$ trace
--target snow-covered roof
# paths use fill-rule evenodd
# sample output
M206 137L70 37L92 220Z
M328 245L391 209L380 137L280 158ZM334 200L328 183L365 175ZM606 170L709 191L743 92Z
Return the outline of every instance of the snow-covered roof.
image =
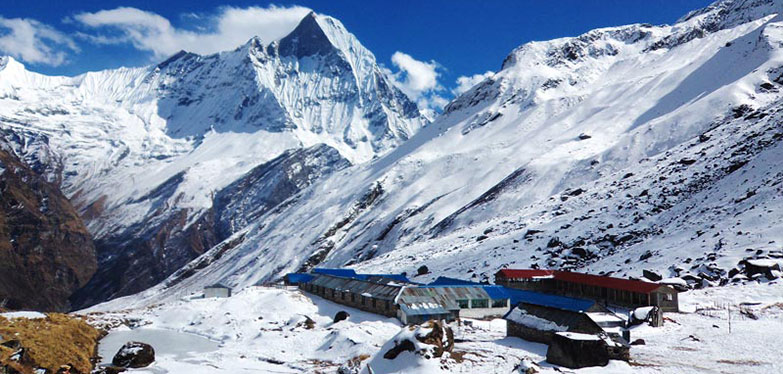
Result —
M314 278L309 282L311 285L323 287L327 289L332 289L339 291L349 292L363 295L367 297L372 297L378 299L393 301L402 288L402 286L391 282L384 282L378 283L366 280L362 280L342 277L325 274L314 274Z
M223 284L219 283L214 283L216 284L209 285L204 287L204 289L227 289L231 290L231 287L229 287Z
M568 332L557 332L556 334L563 337L567 338L571 340L595 341L603 340L598 335Z

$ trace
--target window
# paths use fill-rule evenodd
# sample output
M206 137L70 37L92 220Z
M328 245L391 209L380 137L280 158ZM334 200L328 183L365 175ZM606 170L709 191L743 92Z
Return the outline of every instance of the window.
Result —
M388 310L390 309L390 302L391 301L387 300L385 302L385 309Z
M366 298L367 297L363 296L361 298L361 305L366 305Z
M355 294L351 293L351 302L356 302L355 298Z
M372 301L372 307L375 308L377 307L377 302L376 302L377 300L373 298Z
M488 306L488 300L486 299L474 299L473 301L472 299L471 307L474 308L487 308Z
M666 295L666 300L669 301L673 301L673 295L671 294L666 294L665 297Z
M506 307L507 305L507 300L505 299L501 299L497 300L493 300L492 302L492 306L493 308L497 308Z
M460 299L462 300L457 300L458 305L460 309L466 309L469 307L469 303L467 299Z

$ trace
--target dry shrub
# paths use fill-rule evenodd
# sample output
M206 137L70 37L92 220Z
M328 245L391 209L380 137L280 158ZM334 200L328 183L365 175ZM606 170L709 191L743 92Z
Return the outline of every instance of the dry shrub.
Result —
M51 313L46 318L36 319L27 319L23 318L7 319L0 316L0 335L3 341L18 340L27 351L35 366L48 369L55 373L61 365L71 364L82 373L89 373L93 367L91 359L96 353L97 343L101 336L100 331L94 328L81 319L63 314ZM8 349L0 351L0 364L6 364L11 353Z

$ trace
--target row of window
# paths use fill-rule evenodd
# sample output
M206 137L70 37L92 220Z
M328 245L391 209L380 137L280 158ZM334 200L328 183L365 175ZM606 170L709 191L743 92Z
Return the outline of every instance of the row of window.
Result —
M337 291L334 289L328 289L322 286L306 284L305 288L311 292L325 296L329 293L331 295L331 299L338 299ZM357 294L343 291L339 291L339 299L343 301L351 300L349 302L356 303ZM391 302L388 300L384 300L383 306L386 311L391 310ZM370 298L370 303L373 308L378 308L378 300L374 298ZM361 296L360 305L367 306L368 304L366 296Z
M460 309L467 309L471 308L475 309L482 308L488 308L490 304L490 300L486 299L474 299L469 303L468 299L460 299L456 301ZM337 291L333 289L328 289L321 286L308 284L304 287L310 291L324 296L328 293L331 293L331 299L338 299ZM346 302L349 298L351 303L356 303L357 294L343 291L339 291L339 299ZM507 306L507 299L499 299L497 300L491 300L492 308L499 308ZM384 309L388 311L392 308L390 300L384 300ZM374 298L370 298L370 303L373 308L378 308L378 300ZM361 296L360 305L365 306L368 304L366 296Z
M474 308L472 309L481 308L489 308L489 299L473 299L471 303L466 299L458 299L457 303L460 309L465 309ZM507 307L507 299L499 299L497 300L492 300L492 307L494 308Z

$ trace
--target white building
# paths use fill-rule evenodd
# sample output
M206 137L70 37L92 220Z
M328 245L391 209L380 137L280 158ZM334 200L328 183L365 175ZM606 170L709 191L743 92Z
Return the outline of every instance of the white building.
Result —
M224 298L231 297L232 293L232 289L224 285L217 283L219 284L215 284L208 286L204 287L204 298Z

